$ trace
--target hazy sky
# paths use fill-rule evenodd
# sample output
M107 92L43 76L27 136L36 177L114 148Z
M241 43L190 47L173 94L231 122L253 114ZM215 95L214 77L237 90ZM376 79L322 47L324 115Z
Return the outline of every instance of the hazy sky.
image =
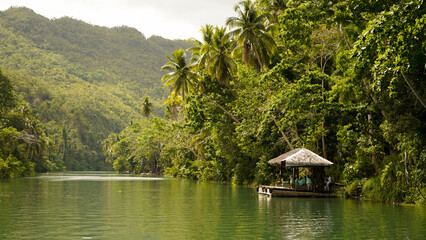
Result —
M242 0L0 0L0 11L3 11L12 6L24 6L32 9L37 13L49 18L58 18L67 16L87 22L91 24L110 27L124 25L136 28L146 36L157 35L172 39L186 39L191 37L200 38L199 30L203 25L208 24L223 26L227 18L234 15L234 6Z

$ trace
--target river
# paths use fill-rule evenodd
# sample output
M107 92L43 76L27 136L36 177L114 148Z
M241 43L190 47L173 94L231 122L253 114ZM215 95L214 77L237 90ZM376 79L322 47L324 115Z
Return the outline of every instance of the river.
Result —
M45 174L41 176L0 180L0 239L426 239L426 208L415 206L404 206L343 199L320 199L274 198L259 195L250 187L169 178L120 175L109 173L69 173L65 174Z

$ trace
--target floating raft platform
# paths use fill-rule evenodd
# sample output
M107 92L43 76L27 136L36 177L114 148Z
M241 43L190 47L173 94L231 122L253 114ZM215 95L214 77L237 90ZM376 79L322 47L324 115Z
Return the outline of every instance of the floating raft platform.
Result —
M336 192L315 192L307 190L299 190L286 187L274 186L270 186L260 185L256 187L259 194L260 194L277 197L295 197L316 198L336 198L337 196Z

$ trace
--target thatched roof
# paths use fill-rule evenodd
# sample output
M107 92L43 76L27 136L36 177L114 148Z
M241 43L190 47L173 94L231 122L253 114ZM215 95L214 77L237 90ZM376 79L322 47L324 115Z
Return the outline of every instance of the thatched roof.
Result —
M269 164L277 166L281 166L281 162L285 161L285 166L288 167L314 167L331 166L333 163L327 160L307 149L301 148L297 149L295 149L281 155L275 158L268 161Z

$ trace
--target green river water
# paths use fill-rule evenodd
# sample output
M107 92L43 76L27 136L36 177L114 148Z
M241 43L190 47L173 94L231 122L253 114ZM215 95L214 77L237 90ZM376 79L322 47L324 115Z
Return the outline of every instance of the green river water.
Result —
M65 174L48 174L35 177L0 180L0 239L426 239L426 209L421 207L404 206L339 199L272 198L258 195L254 188L225 184L200 182L180 179L119 175L108 173L69 173Z

